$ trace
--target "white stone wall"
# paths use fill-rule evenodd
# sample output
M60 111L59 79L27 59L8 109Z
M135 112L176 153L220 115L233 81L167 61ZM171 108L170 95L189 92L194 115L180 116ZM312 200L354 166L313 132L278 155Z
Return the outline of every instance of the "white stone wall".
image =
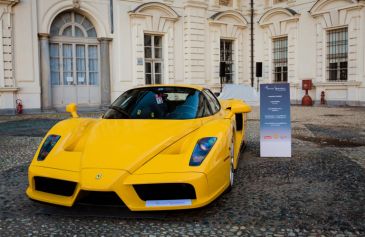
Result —
M355 105L364 105L363 95L364 79L364 59L363 46L364 38L363 33L365 25L364 20L364 1L338 0L323 0L317 1L293 0L273 5L273 1L264 1L264 12L261 8L257 9L256 14L264 18L266 14L268 19L261 19L270 23L260 22L261 27L256 28L256 34L263 42L255 47L256 56L256 61L263 61L264 69L263 82L270 82L273 75L271 68L272 46L272 39L280 30L290 25L282 26L290 19L280 12L286 8L289 8L297 13L297 21L295 25L291 23L291 33L285 33L281 35L288 36L289 45L288 50L289 81L291 84L291 100L299 104L304 92L301 88L301 81L304 79L312 79L314 84L314 89L309 92L312 98L318 102L322 91L326 92L326 98L329 103ZM348 75L348 81L344 82L331 82L327 81L327 55L326 40L327 30L338 28L348 26L349 36L349 51L348 58L349 62ZM259 48L261 45L263 49Z
M220 40L223 39L233 40L233 83L248 83L247 77L248 69L245 65L245 59L249 55L245 48L248 48L247 43L248 36L247 21L242 15L234 11L228 10L217 15L214 19L210 18L209 21L209 33L208 40L209 50L207 50L208 65L207 66L209 70L206 79L206 84L212 89L219 92L220 84L219 72L220 52Z
M325 1L321 0L312 9L310 13L314 19L316 28L316 47L317 51L316 56L316 74L315 78L316 92L316 98L320 98L321 91L324 91L328 100L343 104L354 105L359 105L363 103L360 96L361 92L360 86L365 85L362 72L364 65L361 65L363 53L360 49L362 44L360 43L364 40L361 34L361 27L365 27L363 22L361 25L362 13L364 6L363 4L343 0L334 2L332 1ZM345 82L327 82L328 73L326 69L327 64L326 57L327 54L326 39L327 30L340 28L343 27L348 27L348 80Z
M175 73L175 47L174 34L175 28L174 23L178 20L179 16L171 9L161 4L154 4L152 5L146 5L142 7L135 12L130 12L129 14L131 21L132 53L132 58L133 68L131 82L133 86L145 85L145 69L144 64L138 64L137 61L143 62L144 58L144 34L146 33L158 35L163 35L163 81L165 84L174 83Z
M15 106L16 97L14 92L18 91L17 84L15 80L14 55L14 45L13 26L12 9L13 5L18 2L14 0L9 0L0 2L0 109L7 111L12 111Z
M113 0L114 32L111 32L110 8L109 0L23 0L16 4L15 0L4 1L0 3L0 77L0 112L15 109L15 98L23 99L24 108L30 111L41 109L41 82L39 34L48 34L53 20L62 11L74 8L89 18L96 28L98 37L110 38L111 99L113 100L127 89L144 84L144 65L138 65L139 58L144 58L143 37L144 33L155 33L163 35L164 83L187 83L204 85L215 90L219 90L219 43L221 38L234 40L234 83L250 84L251 77L250 40L250 0L233 0L229 6L219 6L219 0L156 0L157 5L145 0ZM319 101L321 91L326 91L326 100L353 105L365 105L365 1L341 0L290 0L275 4L273 0L260 0L255 2L254 22L255 38L254 44L255 62L263 62L263 77L260 82L269 83L273 81L272 55L272 41L274 37L287 36L289 45L288 52L289 81L291 85L291 100L299 103L303 95L300 82L304 79L312 79L315 87L310 93L314 100ZM349 35L349 74L347 82L326 82L326 30L348 25ZM292 11L282 10L289 7ZM257 81L255 77L255 89Z
M1 29L2 35L0 44L2 45L2 57L1 61L3 62L3 68L2 75L4 80L3 81L3 86L6 87L14 87L15 83L13 73L14 72L13 67L13 38L12 36L13 30L11 12L11 8L9 7L5 7L4 9L3 7L1 14L2 14L0 27Z

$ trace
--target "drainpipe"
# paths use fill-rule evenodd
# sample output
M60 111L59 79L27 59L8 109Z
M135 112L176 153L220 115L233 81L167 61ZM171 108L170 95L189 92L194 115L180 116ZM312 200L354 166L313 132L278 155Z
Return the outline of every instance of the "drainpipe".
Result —
M251 35L251 87L254 87L254 0L251 0L251 4L250 2L251 8L251 19L250 23Z
M114 32L114 26L113 11L113 0L110 0L110 18L111 30L111 34L115 33Z

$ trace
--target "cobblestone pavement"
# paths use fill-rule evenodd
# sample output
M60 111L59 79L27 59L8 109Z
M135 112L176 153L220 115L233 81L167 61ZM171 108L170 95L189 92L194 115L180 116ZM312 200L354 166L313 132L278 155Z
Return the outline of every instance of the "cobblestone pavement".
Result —
M92 208L88 207L64 208L42 204L30 201L24 194L27 184L27 168L37 147L48 128L61 119L67 118L67 114L47 114L23 116L0 116L0 236L337 236L365 236L365 108L334 108L322 107L306 108L293 106L292 112L293 158L259 158L259 115L257 107L249 116L248 127L248 146L241 159L236 176L236 185L232 191L223 195L207 207L194 210L166 212L131 212L124 208ZM101 114L85 114L84 116L98 116Z

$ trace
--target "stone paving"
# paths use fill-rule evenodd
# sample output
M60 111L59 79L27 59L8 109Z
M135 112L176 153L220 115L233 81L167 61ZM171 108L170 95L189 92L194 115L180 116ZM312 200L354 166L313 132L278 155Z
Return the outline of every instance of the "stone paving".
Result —
M48 128L61 119L67 118L68 114L48 114L6 117L0 115L0 236L337 236L365 236L365 108L336 108L322 107L306 108L293 106L292 114L293 158L259 158L259 113L257 107L249 116L247 136L249 142L240 162L236 177L236 185L232 191L223 195L214 202L206 207L194 210L166 212L131 212L125 208L65 208L36 203L28 200L24 192L27 185L27 167L37 147ZM82 116L100 116L100 114L86 114Z

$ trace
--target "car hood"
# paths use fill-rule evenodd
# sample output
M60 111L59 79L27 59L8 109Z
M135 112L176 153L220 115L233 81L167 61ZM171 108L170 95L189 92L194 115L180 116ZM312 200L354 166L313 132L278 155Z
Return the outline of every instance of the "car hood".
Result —
M123 120L101 119L91 128L82 154L81 163L81 168L94 168L117 169L125 170L132 173L155 156L178 140L200 127L201 123L200 119L188 120Z

